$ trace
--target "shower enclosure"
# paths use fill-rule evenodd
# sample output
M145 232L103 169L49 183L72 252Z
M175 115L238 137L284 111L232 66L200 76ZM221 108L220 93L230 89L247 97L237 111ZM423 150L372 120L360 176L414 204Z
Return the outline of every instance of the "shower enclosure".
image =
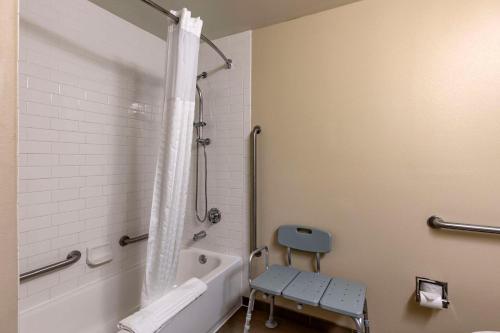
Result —
M87 0L57 1L44 0L34 1L21 0L20 12L19 101L19 188L18 192L19 222L19 272L24 273L63 261L67 264L38 277L23 280L19 287L20 332L32 333L32 325L42 324L47 331L84 333L111 332L118 319L136 310L140 294L141 275L144 270L148 224L150 217L156 155L162 113L165 42ZM250 80L251 32L221 38L216 42L225 52L235 56L236 66L230 70L231 61L226 58L222 62L209 41L200 45L200 70L207 70L209 76L200 84L203 107L202 121L207 123L198 137L204 140L212 129L217 129L217 135L208 135L212 142L210 147L195 143L197 129L187 126L194 135L189 143L194 154L198 145L199 159L199 193L198 216L204 218L204 147L207 154L208 208L206 221L210 220L210 208L215 206L224 211L225 223L203 228L195 217L187 219L182 242L183 249L201 251L209 260L202 268L216 271L224 265L219 253L243 258L247 252L245 137L250 120L248 99ZM232 272L231 303L239 299L243 277L240 261L233 258L228 266L237 270ZM198 274L199 270L190 257L181 255L179 266L183 274ZM227 280L217 273L208 273L206 282L226 284ZM102 255L100 264L92 266L87 259L90 253L98 254ZM210 236L193 243L193 235L204 229ZM76 304L79 308L78 319L65 310ZM222 320L223 310L238 304L228 303L221 307L216 319ZM77 256L66 257L73 251L80 251L81 259L76 261ZM191 195L195 193L194 172L190 188ZM199 109L195 109L194 122L198 121ZM122 241L123 247L118 244L120 237L129 234ZM210 91L203 86L209 82Z

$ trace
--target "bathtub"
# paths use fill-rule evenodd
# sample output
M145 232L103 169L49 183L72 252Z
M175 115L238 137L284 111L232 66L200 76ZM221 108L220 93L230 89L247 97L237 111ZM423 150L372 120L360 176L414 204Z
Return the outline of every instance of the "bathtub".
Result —
M20 333L114 333L118 331L116 327L119 320L128 316L138 309L144 268L143 266L83 287L74 292L65 295L20 313ZM216 332L229 317L239 308L241 300L242 274L242 261L240 257L231 256L195 248L181 250L179 267L177 277L177 285L192 277L198 277L208 285L207 291L201 296L175 316L161 329L159 333L203 333ZM199 259L200 255L204 255L208 258L205 264L200 263Z

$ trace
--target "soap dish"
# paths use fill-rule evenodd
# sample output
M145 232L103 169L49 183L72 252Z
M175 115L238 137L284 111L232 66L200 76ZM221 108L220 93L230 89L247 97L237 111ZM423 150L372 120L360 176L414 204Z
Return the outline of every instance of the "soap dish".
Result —
M112 259L112 252L111 245L108 243L102 245L86 249L87 257L86 262L87 260L87 264L91 267L96 267L102 265L111 261Z

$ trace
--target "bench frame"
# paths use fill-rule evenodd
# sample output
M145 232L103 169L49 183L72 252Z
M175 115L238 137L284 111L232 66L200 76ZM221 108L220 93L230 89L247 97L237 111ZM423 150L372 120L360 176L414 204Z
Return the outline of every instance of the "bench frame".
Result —
M269 270L269 250L267 246L263 246L253 251L249 256L248 273L248 278L250 289L250 294L244 329L244 333L249 333L250 329L250 324L255 302L256 293L263 291L252 288L251 284L252 280L252 264L254 257L264 254L265 266L265 271ZM365 297L362 316L358 317L350 317L354 322L357 333L368 333L370 332L368 316L367 302ZM264 293L264 295L270 299L270 306L269 317L265 324L269 328L274 328L278 325L274 317L275 295L268 295ZM319 275L320 269L320 252L315 252L316 266L315 272ZM291 247L287 246L287 263L290 268L291 266L291 257L292 251ZM298 303L298 308L302 309L302 304ZM307 250L299 249L306 252L311 252Z

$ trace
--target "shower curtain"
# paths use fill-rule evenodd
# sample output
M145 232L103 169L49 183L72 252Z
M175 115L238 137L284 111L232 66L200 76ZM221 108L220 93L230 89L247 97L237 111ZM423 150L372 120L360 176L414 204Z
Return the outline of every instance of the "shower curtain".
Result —
M195 99L195 90L199 47L202 22L200 18L191 18L191 13L186 8L178 12L172 12L180 18L179 24L169 24L166 44L165 91L162 129L158 153L149 230L145 278L143 283L141 305L146 306L165 294L174 285L175 281L184 223L188 186L188 179L190 167Z

